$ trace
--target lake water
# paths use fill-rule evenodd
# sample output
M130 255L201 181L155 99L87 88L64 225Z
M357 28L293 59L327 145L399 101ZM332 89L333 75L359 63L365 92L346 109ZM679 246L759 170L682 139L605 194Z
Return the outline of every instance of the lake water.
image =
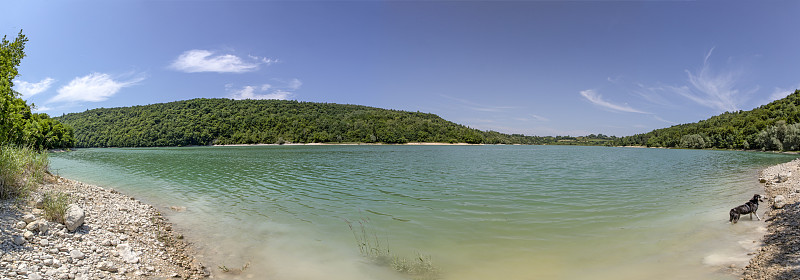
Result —
M188 230L189 239L200 243L206 264L220 277L266 279L413 279L361 256L356 240L365 233L373 248L376 240L396 258L427 259L438 269L440 279L739 279L728 267L733 263L742 268L764 229L764 223L744 217L736 226L728 225L728 210L748 200L755 193L764 193L757 179L757 169L791 160L797 156L751 152L552 146L326 146L279 146L89 149L51 155L51 170L61 176L116 189L159 207L180 228ZM249 267L239 275L221 273L216 267L238 268L249 262ZM171 212L168 206L183 206L187 211Z

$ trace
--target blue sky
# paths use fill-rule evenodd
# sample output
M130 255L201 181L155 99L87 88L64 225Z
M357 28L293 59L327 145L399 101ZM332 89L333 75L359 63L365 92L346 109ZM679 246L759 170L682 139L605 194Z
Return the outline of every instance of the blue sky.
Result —
M29 40L14 88L41 111L54 116L96 108L140 105L198 98L264 98L365 105L385 108L434 113L446 119L478 129L530 135L586 135L591 133L624 136L682 123L693 122L727 111L749 110L779 98L800 87L800 29L797 21L800 1L738 2L734 1L686 2L426 1L48 1L14 0L3 3L6 11L0 19L0 33L14 38L21 28Z

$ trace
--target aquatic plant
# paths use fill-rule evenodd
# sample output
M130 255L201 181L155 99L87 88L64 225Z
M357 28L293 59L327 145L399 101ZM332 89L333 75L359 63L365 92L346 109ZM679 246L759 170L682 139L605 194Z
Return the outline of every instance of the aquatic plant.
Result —
M43 194L43 204L44 216L47 220L64 224L64 215L68 207L71 202L71 198L68 194L59 192L48 192Z
M46 153L40 152L30 148L24 147L17 147L3 144L0 148L0 199L19 198L27 197L34 188L43 181L49 165L49 161Z
M358 248L361 255L377 265L389 267L396 271L410 276L416 280L429 280L440 279L440 273L438 268L433 264L431 256L418 253L416 258L409 259L392 253L388 245L388 236L383 244L376 232L368 227L370 220L366 218L362 218L356 221L357 226L345 218L345 222L352 232Z

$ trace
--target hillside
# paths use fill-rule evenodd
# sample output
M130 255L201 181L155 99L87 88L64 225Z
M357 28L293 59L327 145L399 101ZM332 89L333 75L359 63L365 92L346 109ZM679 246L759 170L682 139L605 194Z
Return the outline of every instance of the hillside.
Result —
M538 144L554 142L556 138L504 134L491 131L485 132L447 121L433 114L382 109L366 106L275 100L195 99L141 106L114 108L102 108L64 115L55 119L74 128L75 147L129 147L272 143L346 143L351 142L374 143L440 142L488 143L493 144L505 143Z
M727 112L696 123L683 124L656 130L647 133L624 137L613 142L614 145L626 146L670 147L693 148L747 149L774 150L800 150L800 89L784 98L748 111Z

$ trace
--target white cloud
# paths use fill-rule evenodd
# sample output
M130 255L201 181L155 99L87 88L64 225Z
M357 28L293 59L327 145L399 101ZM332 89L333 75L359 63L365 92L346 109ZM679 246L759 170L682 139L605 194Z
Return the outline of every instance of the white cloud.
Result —
M229 93L229 98L238 100L249 99L269 99L284 100L288 99L294 95L294 91L300 88L302 82L297 79L293 79L284 87L276 87L270 84L265 84L258 86L245 86L242 88L237 90L231 89L233 85L226 85L226 89Z
M705 56L701 69L696 73L686 70L688 77L689 86L670 87L672 91L681 95L701 105L721 111L738 111L738 103L741 99L741 92L736 87L736 83L741 75L741 72L729 71L714 73L711 68L709 60L714 49L713 47ZM745 92L749 94L754 92L759 89L758 88Z
M21 93L24 100L30 97L45 91L50 88L50 87L56 80L52 78L48 77L37 83L32 83L20 80L14 80L15 90Z
M593 90L583 90L585 91L580 91L580 95L587 99L589 101L594 104L605 108L614 111L626 112L635 113L649 114L649 113L635 109L627 105L620 105L611 103L602 99L602 96Z
M256 71L262 63L268 65L278 62L277 60L248 55L250 61L246 61L239 57L231 54L226 54L216 55L212 52L207 50L195 50L184 51L169 67L175 70L189 73L204 72L233 73L240 73Z
M131 80L122 82L113 80L110 75L103 73L94 73L73 79L69 84L60 88L57 95L47 102L73 102L80 101L97 102L104 101L118 92L122 88L134 85L144 79L144 77L138 77Z

